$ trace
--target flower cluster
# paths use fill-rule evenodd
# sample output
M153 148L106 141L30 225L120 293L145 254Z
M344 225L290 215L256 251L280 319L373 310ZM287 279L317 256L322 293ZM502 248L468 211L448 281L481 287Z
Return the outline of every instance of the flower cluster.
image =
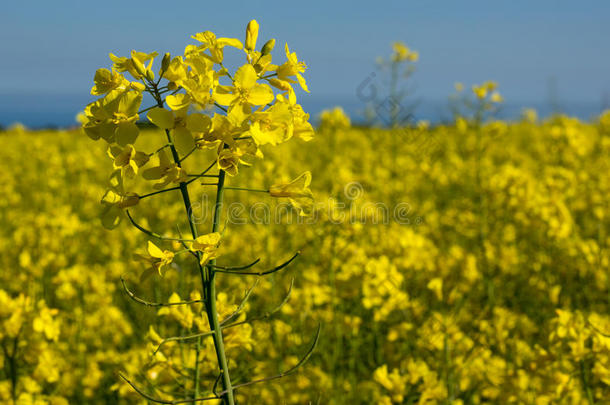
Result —
M303 74L307 66L285 45L286 62L274 65L272 56L275 40L269 40L257 51L258 24L254 20L247 26L245 46L237 39L218 37L208 30L191 36L198 43L186 46L183 55L172 57L165 53L157 71L153 67L157 52L148 53L132 51L130 57L119 57L109 54L113 64L111 69L99 69L96 73L91 94L103 96L85 107L83 122L84 131L92 140L103 139L108 143L108 154L113 160L114 172L110 188L103 199L106 209L103 216L104 224L110 227L116 226L121 210L137 204L140 196L125 189L125 181L139 175L147 181L157 181L153 188L161 190L169 186L187 182L190 174L180 163L194 152L209 149L215 150L217 166L231 176L236 176L241 165L249 165L253 159L263 157L261 147L268 144L277 145L293 138L309 140L315 135L308 116L297 102L293 85L298 84L304 91L309 91ZM170 156L167 147L161 147L156 152L146 153L135 147L140 132L137 124L144 113L150 122L167 133L168 141L176 155ZM232 74L224 64L224 54L226 47L244 51L246 62ZM147 92L153 97L156 105L141 109L143 97Z

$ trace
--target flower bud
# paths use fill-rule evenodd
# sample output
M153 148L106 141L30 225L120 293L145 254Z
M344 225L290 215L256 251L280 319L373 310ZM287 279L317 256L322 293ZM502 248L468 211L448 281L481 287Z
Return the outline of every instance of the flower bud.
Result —
M128 208L137 205L139 202L140 198L138 194L130 192L129 192L122 196L122 197L116 205L120 208Z
M269 78L269 83L273 86L279 89L284 91L288 91L292 89L292 87L289 82L275 78L271 78L270 80Z
M137 73L141 76L145 76L146 74L145 68L141 62L133 58L132 57L131 62L132 64Z
M171 57L170 53L165 53L162 60L161 67L160 75L162 76L167 70L169 67L171 61Z
M139 82L130 82L130 88L137 91L141 92L145 90L145 85Z
M262 48L261 52L262 56L269 54L273 49L275 45L275 39L270 39L270 40L266 42Z
M149 69L147 69L145 73L146 78L150 81L154 81L155 76L153 71Z
M246 32L246 36L245 47L246 50L251 51L255 49L258 35L259 25L256 20L251 20L248 24Z

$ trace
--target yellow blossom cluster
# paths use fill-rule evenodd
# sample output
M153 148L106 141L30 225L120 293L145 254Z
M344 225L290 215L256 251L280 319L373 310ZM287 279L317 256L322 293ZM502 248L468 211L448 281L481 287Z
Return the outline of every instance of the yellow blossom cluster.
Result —
M159 196L164 208L143 203L148 180L140 175L150 164L107 162L107 143L92 143L74 131L5 131L0 159L5 170L0 170L0 243L2 247L0 281L0 399L25 404L147 404L115 375L118 368L146 383L146 391L168 400L183 400L192 389L194 364L199 361L201 378L212 388L219 371L211 338L203 337L197 353L192 349L198 338L185 342L168 338L209 333L211 327L203 314L197 274L186 271L189 252L217 257L219 267L256 261L273 268L298 247L302 253L286 273L275 273L268 278L218 277L218 318L237 324L223 331L232 379L238 383L276 374L296 365L318 320L324 324L318 348L305 368L272 384L251 385L236 392L237 403L420 404L604 404L610 396L610 317L608 313L610 248L610 111L588 123L562 115L540 120L530 110L522 120L481 122L463 116L453 124L387 129L323 126L311 142L285 143L264 151L265 157L245 179L231 178L234 188L263 183L277 197L309 200L312 191L318 203L308 207L309 217L282 208L281 201L271 201L268 224L259 215L256 193L231 193L226 204L239 203L249 209L233 212L231 227L183 246L179 241L159 242L124 223L113 233L98 227L99 198L107 188L108 175L114 174L115 187L101 209L120 201L129 208L137 204L139 225L149 230L180 222L185 206L165 192ZM134 151L157 151L159 129L139 129ZM103 139L121 138L131 130L129 120L115 116L99 126L115 129ZM190 303L138 310L120 280L131 293L153 305L165 296L168 303ZM218 159L218 149L204 149L193 155L193 168ZM164 228L164 236L178 238L187 231ZM138 277L144 266L165 276ZM129 259L146 247L144 265ZM120 182L132 182L131 194L120 193ZM198 182L192 187L211 199L209 190ZM130 85L119 84L127 94L140 91ZM10 173L14 167L29 167L17 176ZM320 174L309 184L308 169ZM395 146L396 164L386 158ZM217 38L213 58L221 58ZM214 249L222 239L222 256ZM145 77L149 60L141 65Z

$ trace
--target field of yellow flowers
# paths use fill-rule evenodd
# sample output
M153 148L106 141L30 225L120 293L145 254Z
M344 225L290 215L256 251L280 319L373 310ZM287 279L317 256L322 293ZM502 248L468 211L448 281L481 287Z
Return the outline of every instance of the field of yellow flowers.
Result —
M562 115L539 122L531 111L521 121L477 123L460 118L452 125L383 129L351 127L338 110L325 114L313 140L292 142L264 151L265 161L247 168L249 185L230 179L225 196L227 226L217 263L247 264L260 257L256 268L271 268L301 253L287 268L264 277L231 277L218 273L218 311L222 318L236 312L236 325L223 331L234 384L274 375L295 365L308 350L319 323L323 326L313 356L295 374L235 391L238 404L582 404L605 403L610 399L610 280L609 275L610 113L588 124ZM121 214L122 222L112 232L100 226L103 197L112 168L104 144L91 142L81 130L27 131L18 128L1 133L0 169L0 400L4 403L31 404L151 404L118 376L120 372L144 391L173 403L187 403L194 365L198 361L203 393L212 392L219 378L212 341L201 340L200 357L182 341L163 340L170 336L196 334L209 329L197 301L198 277L176 259L163 273L141 278L147 267L133 255L150 239ZM297 177L304 169L313 172L311 186L316 202L310 217L302 217L278 199L241 192L240 187L267 186ZM130 213L142 228L186 232L181 202L164 193L154 205L142 200ZM199 182L193 190L195 208L202 207L200 223L211 223L203 208L214 201L211 188ZM193 299L191 305L155 307L155 302ZM142 130L140 138L152 138L154 130Z

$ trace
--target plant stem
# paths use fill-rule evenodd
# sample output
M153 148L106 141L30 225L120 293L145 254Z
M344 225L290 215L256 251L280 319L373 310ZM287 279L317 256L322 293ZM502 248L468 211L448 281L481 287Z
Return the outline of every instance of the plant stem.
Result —
M223 401L227 405L234 405L233 388L231 384L227 361L224 349L222 334L219 324L216 306L215 288L214 271L212 266L216 264L214 259L207 268L207 273L205 272L200 260L197 260L202 286L203 297L209 322L214 334L214 341L215 349L223 378L223 387L225 392ZM198 232L192 217L192 207L188 190L188 186L187 182L181 182L179 185L187 215L190 229L193 239L198 238ZM224 171L220 169L218 184L217 193L212 232L216 232L222 208L224 179L225 175ZM195 367L195 393L194 398L199 397L199 382L200 378L199 355L201 348L201 337L197 343L197 357ZM166 129L166 134L175 164L181 168L181 160L171 138L170 131ZM163 108L163 101L155 84L154 88L155 98L159 107ZM197 251L197 258L200 259L200 253Z
M216 306L215 281L215 272L214 267L216 263L215 258L209 262L208 267L209 279L207 285L207 299L206 303L208 318L211 328L214 332L213 338L216 348L216 352L222 375L223 387L226 392L224 400L227 405L234 405L233 391L223 342L222 331L219 324L218 315ZM219 170L217 190L216 202L213 219L212 232L217 232L218 230L223 203L225 174L225 170Z
M579 362L580 370L580 376L583 389L586 395L587 400L589 405L594 405L595 403L592 392L590 388L588 379L587 374L588 374L586 369L584 360L580 360Z
M258 189L254 189L241 187L229 187L227 186L223 188L226 190L230 190L245 191L258 192L265 193L269 193L269 190Z

